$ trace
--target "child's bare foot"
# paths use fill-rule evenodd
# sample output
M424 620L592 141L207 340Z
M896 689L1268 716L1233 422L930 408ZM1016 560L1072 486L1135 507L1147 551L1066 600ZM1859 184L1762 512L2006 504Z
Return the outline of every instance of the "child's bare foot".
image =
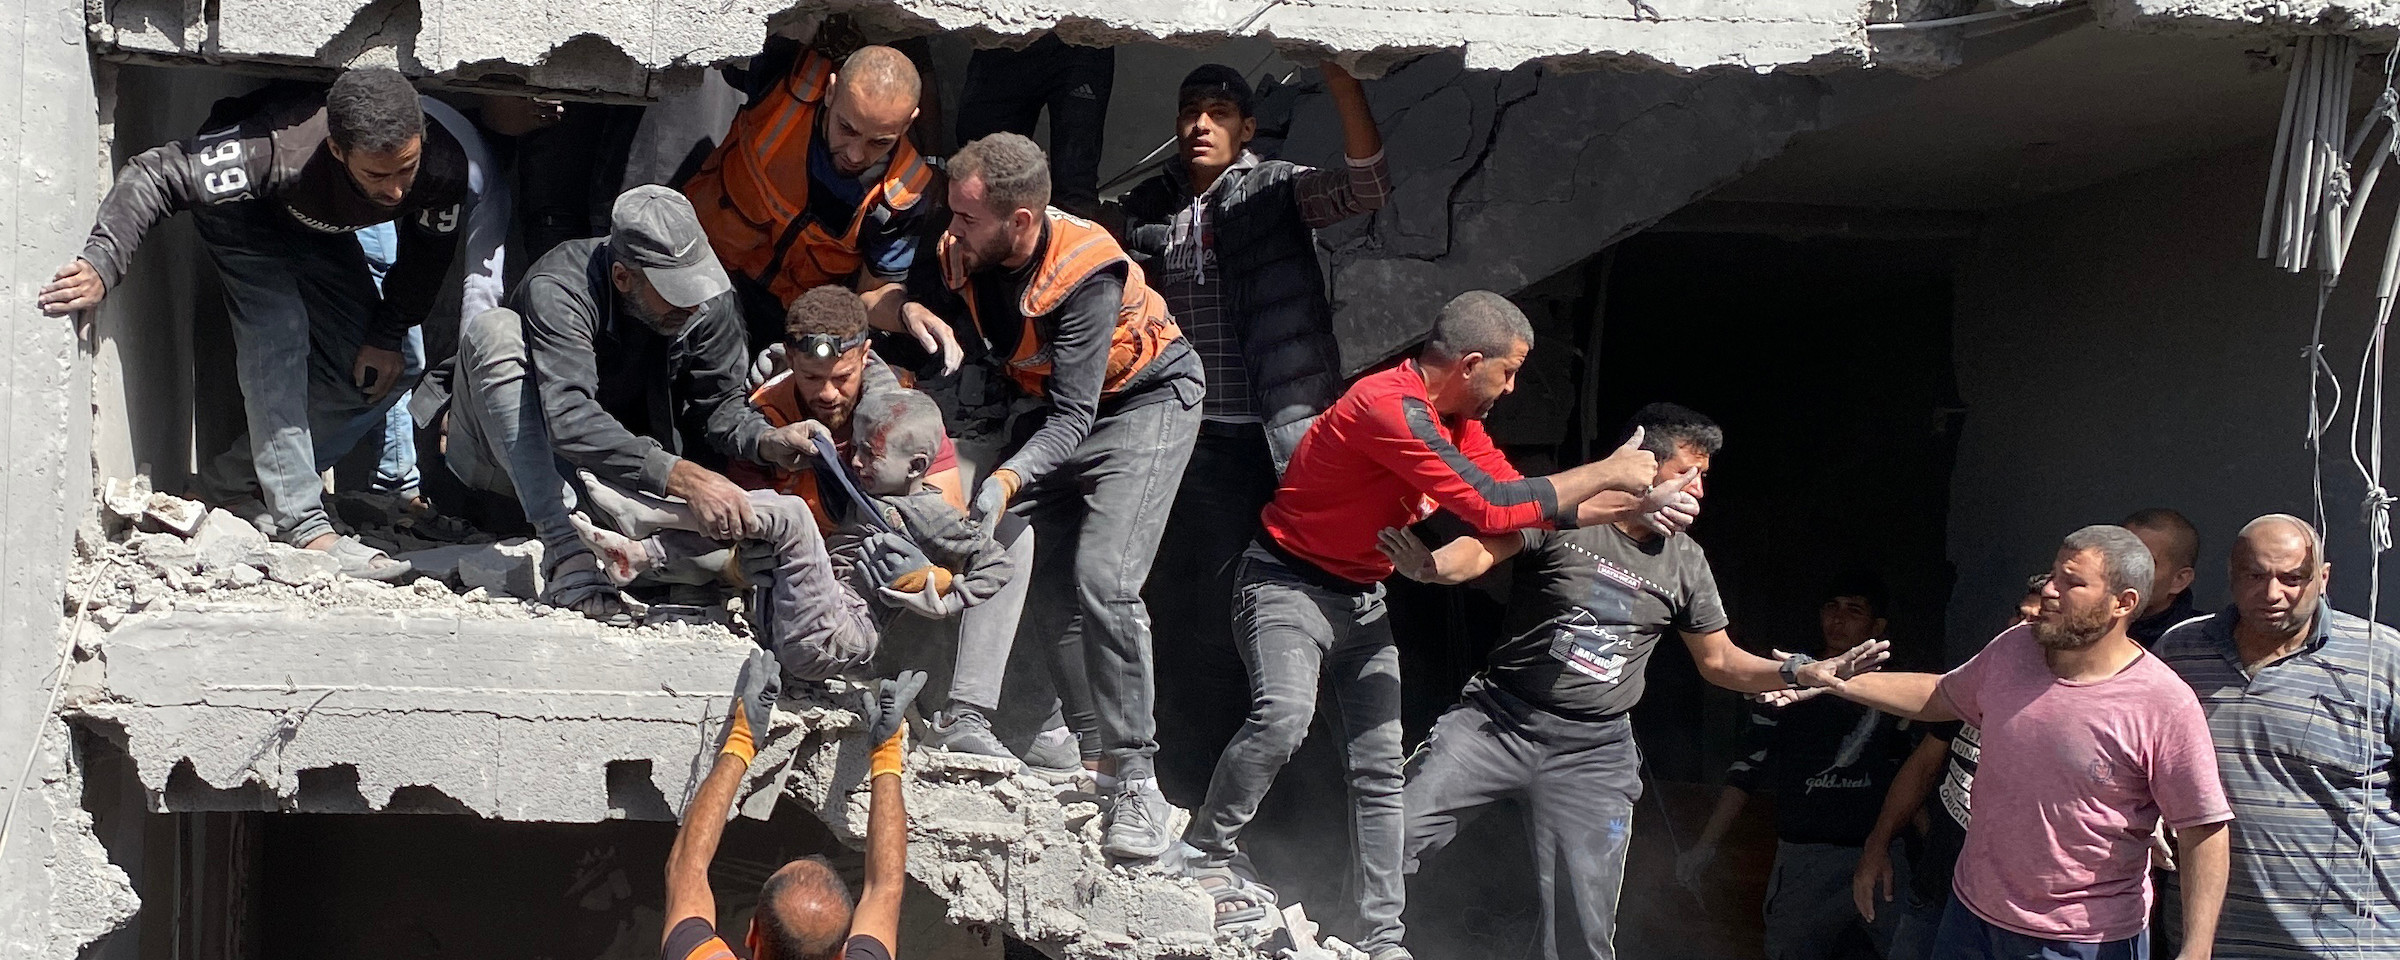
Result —
M594 525L582 513L570 514L570 520L581 538L597 558L604 574L619 587L625 586L656 565L656 559L650 551L647 540L637 541Z

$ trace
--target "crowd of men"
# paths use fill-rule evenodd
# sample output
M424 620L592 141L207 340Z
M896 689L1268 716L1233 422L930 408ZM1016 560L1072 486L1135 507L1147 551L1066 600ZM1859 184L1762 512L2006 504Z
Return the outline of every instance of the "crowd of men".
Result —
M1884 957L2135 958L2173 936L2185 957L2373 954L2400 947L2400 894L2378 849L2400 839L2388 764L2400 733L2387 631L2329 607L2319 533L2289 516L2260 517L2234 539L2231 607L2204 617L2190 606L2197 533L2171 510L2073 532L2025 598L2019 623L1948 675L1884 672L1887 596L1870 580L1829 587L1814 653L1757 655L1738 646L1693 524L1725 432L1702 413L1664 402L1640 409L1610 457L1533 478L1514 468L1481 426L1536 344L1531 323L1501 295L1471 291L1441 306L1416 354L1346 383L1313 231L1382 207L1391 181L1362 86L1335 65L1320 69L1343 129L1344 163L1321 169L1257 156L1254 92L1238 70L1202 66L1180 86L1175 156L1124 196L1109 228L1054 207L1053 161L1026 136L991 132L937 161L910 142L928 93L910 58L882 45L833 56L784 45L743 75L750 102L690 178L617 196L606 234L538 250L511 289L501 289L508 197L476 125L389 69L350 70L324 90L273 89L220 104L199 135L136 155L102 205L87 248L39 296L55 315L91 309L123 278L145 231L188 209L224 282L249 430L202 477L208 493L291 545L330 552L349 576L401 579L409 565L335 529L318 472L388 423L403 392L459 482L514 501L544 546L543 601L612 623L631 619L627 589L711 583L742 599L764 650L746 664L717 761L692 802L670 863L667 957L723 957L705 866L780 685L852 678L874 688L868 882L857 902L824 864L799 861L768 879L746 946L758 958L889 957L902 884L901 713L923 711L926 747L1010 758L1055 783L1089 778L1106 801L1105 852L1195 878L1227 926L1265 921L1278 904L1241 849L1242 832L1318 717L1344 758L1358 942L1374 960L1406 959L1406 879L1482 808L1511 799L1527 812L1547 957L1609 958L1641 770L1630 719L1651 653L1672 632L1710 683L1759 698L1750 747L1678 875L1696 884L1750 793L1777 795L1777 850L1765 915L1771 957L1834 957L1853 927ZM1460 584L1515 559L1504 638L1405 768L1388 577ZM1180 835L1158 785L1153 620L1145 587L1182 643L1237 650L1250 704ZM980 459L960 450L968 382L996 385L1009 415ZM449 307L443 285L458 285L457 352L427 381L416 326ZM2152 927L2152 851L2172 862L2173 921ZM1045 698L1028 730L995 727L1028 682ZM1095 69L1050 49L985 72ZM389 254L370 260L355 233L388 223Z

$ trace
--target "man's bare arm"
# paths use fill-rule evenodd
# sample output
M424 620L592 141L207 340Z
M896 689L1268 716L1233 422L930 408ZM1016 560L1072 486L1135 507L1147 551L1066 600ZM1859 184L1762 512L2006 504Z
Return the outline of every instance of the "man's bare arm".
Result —
M870 760L870 802L867 835L867 861L863 888L853 912L850 935L876 938L889 952L896 947L897 929L906 881L907 819L902 782L905 730L904 713L927 681L923 671L908 671L877 685L868 711L870 736L878 744Z
M733 705L720 737L719 751L710 770L684 811L683 823L670 850L665 877L667 898L662 942L685 919L697 917L713 925L717 919L715 901L706 876L743 777L756 753L758 741L766 735L780 687L780 668L773 656L763 650L752 650L738 677Z
M1939 691L1940 674L1878 672L1841 680L1822 663L1813 663L1798 669L1803 686L1823 687L1844 698L1904 718L1936 722L1960 719L1953 706Z
M1515 555L1522 550L1522 539L1514 534L1491 537L1459 537L1438 549L1429 549L1410 531L1400 528L1386 528L1378 534L1378 549L1394 563L1396 572L1418 582L1445 585L1464 583L1480 577L1494 565Z
M1896 895L1889 848L1901 829L1916 815L1940 777L1949 742L1938 737L1928 736L1922 739L1898 771L1887 793L1877 820L1864 845L1853 879L1854 900L1862 916L1871 922L1875 919L1875 904L1892 902Z
M2226 821L2176 830L2179 851L2184 923L2181 960L2210 960L2229 872L2229 840Z

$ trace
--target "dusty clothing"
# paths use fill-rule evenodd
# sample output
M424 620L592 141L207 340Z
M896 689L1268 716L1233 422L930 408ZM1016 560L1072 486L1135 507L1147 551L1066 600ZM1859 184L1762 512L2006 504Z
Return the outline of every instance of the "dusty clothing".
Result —
M1155 280L1178 324L1201 357L1209 386L1203 412L1209 420L1262 425L1278 468L1286 463L1311 419L1338 399L1342 391L1341 360L1313 231L1381 208L1390 190L1388 167L1381 155L1323 170L1244 153L1203 192L1192 195L1188 163L1179 157L1125 196L1127 249Z
M762 617L756 615L765 645L790 676L807 682L846 675L862 675L879 648L881 632L868 602L836 573L825 543L806 504L793 497L767 491L749 492L758 531L745 555L762 568L766 599ZM667 563L720 556L727 545L694 532L674 530L655 535L659 559Z
M988 600L1018 574L1003 545L945 501L938 492L923 488L913 495L872 498L884 523L910 540L932 563L953 573L950 591L960 596L969 608ZM837 570L859 596L872 598L883 584L868 582L863 562L863 540L883 529L862 515L846 519L826 541ZM887 609L882 619L887 624L899 613Z
M711 923L699 917L687 917L671 931L662 949L661 960L742 960L743 954L721 936ZM844 946L842 960L892 960L890 949L874 937L862 934L850 938Z
M1939 692L1964 720L1980 728L1983 748L1975 789L1975 815L1955 879L1955 896L1981 920L2022 936L2087 943L2122 940L2145 931L2150 907L2148 840L2159 821L2179 830L2233 819L2218 774L2206 719L2189 686L2155 656L2145 653L2115 676L2089 683L2062 681L2050 670L2029 625L2003 632L1972 660L1941 678Z
M2216 764L2235 817L2229 831L2233 861L2216 940L2218 954L2241 959L2400 954L2400 871L2390 853L2400 850L2400 818L2389 783L2395 744L2400 744L2400 712L2394 709L2399 640L2393 632L2321 603L2312 635L2297 653L2247 672L2231 634L2239 616L2232 610L2177 626L2154 648L2159 658L2193 687L2212 734ZM2370 844L2377 854L2370 860L2360 855Z
M776 490L807 500L818 519L821 532L833 536L849 510L845 495L830 481L820 488L819 466L813 463L808 469L790 470L775 466L737 462L729 466L728 478L747 488ZM794 377L788 370L769 379L750 394L750 401L772 426L780 427L812 418L805 403L798 397ZM859 390L861 399L879 390L896 388L905 385L895 372L870 350ZM928 475L958 468L956 446L945 434L927 471ZM846 420L838 431L833 431L837 454L847 458L851 441L851 424Z
M1572 719L1602 719L1631 710L1644 692L1647 660L1662 640L1679 633L1705 634L1725 629L1729 622L1704 550L1690 536L1636 540L1612 524L1578 530L1524 530L1504 639L1492 651L1488 675L1495 684L1544 709Z
M82 255L110 290L116 288L142 238L152 226L178 211L256 202L273 208L293 225L319 234L344 234L384 222L400 221L399 250L362 343L396 351L406 331L431 312L449 270L472 200L468 150L428 98L420 169L398 207L382 207L365 197L330 150L322 91L276 100L260 97L219 102L211 118L225 121L193 137L147 150L130 159L102 203Z
M772 69L765 61L789 55L788 69L753 92L722 141L683 187L722 265L782 307L815 285L850 284L861 270L890 281L905 278L914 258L926 211L937 205L927 199L939 184L935 170L904 136L887 159L852 177L838 171L824 142L824 102L837 64L815 50L772 47L752 65L753 74ZM756 309L750 334L754 344L780 340L782 313Z
M1541 956L1547 960L1615 960L1613 938L1636 801L1641 797L1640 755L1628 716L1601 721L1577 721L1551 714L1479 679L1468 682L1461 701L1443 713L1409 764L1404 799L1407 826L1403 862L1406 873L1416 874L1424 861L1450 844L1464 824L1492 803L1513 799L1524 805L1541 908Z
M1491 441L1478 419L1441 417L1432 406L1414 360L1360 379L1306 432L1272 500L1261 514L1266 544L1290 557L1304 575L1310 570L1357 587L1376 583L1393 574L1393 565L1377 548L1377 535L1383 528L1411 526L1441 507L1458 516L1483 536L1572 522L1574 505L1562 509L1548 478L1523 478Z
M609 277L612 260L604 237L563 243L534 263L509 302L521 317L543 416L554 454L617 488L664 495L669 470L683 457L719 469L730 459L758 462L758 442L770 427L762 415L746 401L748 356L739 314L731 293L703 303L674 338L659 334L625 308Z

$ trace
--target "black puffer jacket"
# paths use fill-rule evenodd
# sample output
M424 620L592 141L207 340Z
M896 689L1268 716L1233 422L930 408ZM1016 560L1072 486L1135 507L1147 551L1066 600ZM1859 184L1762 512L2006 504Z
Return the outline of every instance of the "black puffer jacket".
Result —
M1302 218L1294 193L1294 163L1267 160L1226 170L1213 194L1209 211L1219 271L1224 280L1223 308L1239 336L1251 384L1264 420L1268 445L1280 473L1313 418L1340 398L1344 386L1325 279L1315 252L1313 231ZM1176 215L1193 200L1184 166L1178 161L1124 195L1126 248L1147 271L1156 273Z

